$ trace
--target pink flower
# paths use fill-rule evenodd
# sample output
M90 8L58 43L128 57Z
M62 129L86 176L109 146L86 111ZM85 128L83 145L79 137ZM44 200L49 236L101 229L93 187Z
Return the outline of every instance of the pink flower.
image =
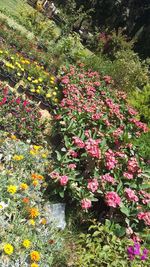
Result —
M126 195L129 201L130 200L131 201L138 202L139 198L135 195L134 190L130 189L131 188L126 188L125 191Z
M98 140L95 140L91 138L89 138L85 143L85 148L89 155L93 157L100 158L101 154L99 147L99 144L100 140L96 139Z
M54 171L50 173L50 177L53 179L55 179L59 178L59 173L55 171Z
M69 84L70 81L68 76L64 76L61 80L61 83L64 84Z
M115 168L118 161L115 159L115 155L111 149L110 149L105 153L106 161L106 167L109 171L110 170Z
M139 170L139 166L136 158L134 157L132 157L128 162L127 168L129 172L134 173L135 173Z
M140 212L137 217L138 217L139 220L143 220L146 225L150 226L150 212Z
M120 205L121 201L121 199L116 192L108 192L107 194L106 192L105 199L107 205L115 208Z
M68 182L68 176L64 175L65 176L61 176L59 179L60 185L65 186Z
M115 184L115 181L113 177L108 173L106 174L101 176L102 181L111 182L109 183Z
M77 152L73 150L69 150L69 155L73 157L74 158L76 158L78 156Z
M99 185L97 179L93 178L95 179L90 179L88 180L88 184L87 188L92 192L95 193L93 192L97 191Z
M131 179L133 179L133 174L132 173L124 172L123 175L124 177L130 180Z
M74 143L78 148L84 148L85 146L84 142L78 137L76 136L73 137Z
M81 205L82 209L87 209L91 208L92 205L91 200L90 200L86 198L81 200Z
M74 170L76 168L76 164L70 164L69 163L68 168Z

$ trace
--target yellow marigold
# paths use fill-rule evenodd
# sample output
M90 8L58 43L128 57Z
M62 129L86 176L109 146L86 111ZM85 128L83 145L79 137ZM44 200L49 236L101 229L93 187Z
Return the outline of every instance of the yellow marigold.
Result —
M17 187L13 185L9 185L7 188L7 192L9 192L11 194L15 194L17 190Z
M9 255L11 255L13 253L14 249L12 245L8 243L4 245L4 249L3 247L5 253Z
M14 155L13 158L13 160L19 161L23 159L25 157L22 155Z
M32 186L36 186L35 187L39 185L39 182L36 180L34 180L32 184L34 185Z
M32 219L31 218L28 222L30 226L31 225L34 226L35 225L35 221Z
M26 249L30 248L31 244L30 240L26 239L22 242L23 247L27 248Z
M27 190L28 189L28 185L25 183L21 183L20 188L22 190Z
M29 266L32 267L38 267L40 266L36 263L34 262Z
M38 217L40 214L38 208L34 207L33 207L29 209L29 212L30 216L32 219Z
M31 251L30 255L31 259L31 260L36 262L40 260L40 255L38 251Z

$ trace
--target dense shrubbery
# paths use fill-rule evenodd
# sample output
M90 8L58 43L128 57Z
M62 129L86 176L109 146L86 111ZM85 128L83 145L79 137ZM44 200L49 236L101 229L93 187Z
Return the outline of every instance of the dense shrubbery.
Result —
M136 231L150 224L149 204L150 196L147 191L148 185L146 179L143 179L143 171L145 167L143 159L139 157L138 152L132 143L134 137L138 138L142 132L148 132L147 126L136 118L137 112L132 108L127 105L125 94L112 89L113 79L109 76L102 76L95 72L90 71L85 72L83 67L77 68L71 66L68 68L63 68L60 79L60 84L62 87L64 96L56 113L55 120L59 120L56 126L61 135L62 141L57 154L57 163L55 169L50 175L52 183L55 184L55 192L59 193L63 197L68 195L73 200L79 200L82 209L87 210L92 207L92 202L102 198L110 209L108 216L125 227L131 227Z
M101 267L138 267L136 266L143 267L148 267L150 263L148 259L149 255L147 250L144 245L140 245L140 243L126 238L121 239L115 236L112 230L107 226L111 223L108 220L106 225L95 224L90 226L89 230L87 234L82 234L79 239L77 243L77 259L75 265L80 267L84 266L85 267L96 267L94 266Z

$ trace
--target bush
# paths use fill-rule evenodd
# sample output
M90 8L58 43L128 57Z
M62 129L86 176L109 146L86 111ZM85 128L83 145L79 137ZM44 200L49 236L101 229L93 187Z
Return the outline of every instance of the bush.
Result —
M79 202L83 210L87 210L91 208L93 202L99 200L100 210L105 212L105 216L111 217L123 227L129 225L135 230L143 228L150 223L149 218L148 204L149 202L148 185L146 179L143 179L143 170L145 166L144 162L140 157L137 150L132 143L132 139L141 135L142 132L147 132L148 129L146 125L136 119L137 112L127 105L124 93L116 91L110 88L114 80L109 76L100 76L97 72L85 71L82 67L78 68L71 66L62 70L60 80L60 84L63 91L64 97L56 111L55 121L57 120L54 132L61 133L61 139L57 137L59 148L57 152L57 160L55 166L54 172L50 173L51 181L55 192L68 201L68 198Z
M77 243L77 258L73 266L80 267L84 266L85 267L111 267L135 267L139 266L140 267L149 266L150 262L148 258L148 250L147 250L137 242L135 243L131 240L124 238L120 239L115 236L110 228L106 225L95 224L90 226L89 230L87 234L82 234L79 239ZM132 250L131 248L137 249L136 253L130 254ZM141 256L144 260L141 260ZM130 259L132 255L132 260Z

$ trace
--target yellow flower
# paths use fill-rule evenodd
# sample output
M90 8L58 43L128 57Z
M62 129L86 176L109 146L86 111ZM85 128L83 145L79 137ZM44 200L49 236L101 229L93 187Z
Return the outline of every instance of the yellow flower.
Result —
M18 139L17 138L15 135L11 135L11 139L14 140Z
M36 155L37 152L34 150L30 150L30 154L32 155Z
M51 82L49 83L54 84L54 81L52 80L49 81Z
M33 207L29 209L29 214L32 219L38 217L40 214L38 209L39 208Z
M25 183L23 183L20 185L20 189L23 190L27 190L28 189L28 185Z
M57 97L56 99L55 97L54 102L56 102L57 104L58 101Z
M32 267L38 267L40 266L36 263L34 262L29 266Z
M34 92L35 92L35 89L32 89L29 91Z
M32 219L31 218L28 222L30 223L28 224L34 226L35 225L35 221Z
M37 150L41 149L41 146L34 145L34 147L33 145L34 150Z
M7 192L9 192L11 194L15 194L17 190L17 187L13 185L9 185L7 188Z
M47 225L47 220L44 218L41 219L41 224L45 225L46 223Z
M39 94L40 92L39 88L38 90L37 88L36 93Z
M31 251L30 255L31 259L32 260L36 262L40 260L40 255L38 251Z
M26 239L25 239L22 244L27 250L31 245L31 244L30 240Z
M22 160L24 157L23 155L14 155L13 158L13 160L18 161Z
M13 253L14 249L12 245L8 243L4 245L4 249L3 247L5 253L9 255L11 255Z
M46 95L46 98L50 98L51 96L50 92L49 94L48 92Z
M41 78L39 78L38 81L41 82L44 80Z
M39 184L40 183L36 180L35 181L34 180L32 184L34 185L32 186L38 186Z
M47 158L47 154L45 153L44 152L41 156L43 157L41 158Z
M32 81L32 78L30 77L26 78L29 80L27 81Z
M38 80L37 79L32 81L34 84L38 84Z

